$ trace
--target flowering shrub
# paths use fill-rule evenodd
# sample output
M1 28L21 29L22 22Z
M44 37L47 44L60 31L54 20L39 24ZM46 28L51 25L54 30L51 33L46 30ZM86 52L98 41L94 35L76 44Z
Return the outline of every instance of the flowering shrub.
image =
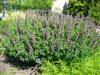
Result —
M56 61L60 59L65 61L69 61L69 62L75 59L75 60L79 58L83 58L94 53L96 51L100 44L100 38L98 34L98 33L95 32L96 28L92 21L88 22L88 19L82 18L84 19L78 18L73 18L70 16L54 14L49 14L51 13L45 14L41 13L39 14L35 14L35 16L30 18L27 15L25 20L20 19L20 17L16 20L10 20L4 23L3 27L2 28L3 35L5 35L5 41L3 46L5 49L5 54L8 56L13 57L19 60L26 62L28 62L36 60L38 57L40 60L44 59L53 60L51 61ZM86 21L83 21L84 20Z

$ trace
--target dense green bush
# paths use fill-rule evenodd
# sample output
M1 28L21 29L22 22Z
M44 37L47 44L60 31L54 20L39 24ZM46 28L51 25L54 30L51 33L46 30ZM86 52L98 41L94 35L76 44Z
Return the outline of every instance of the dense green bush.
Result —
M52 1L53 0L10 0L10 5L14 10L14 8L21 9L49 9L51 7Z
M88 12L91 8L92 7L96 5L99 1L100 0L70 0L70 2L68 10L67 10L69 14L76 15L83 15L87 16L89 13Z
M89 9L89 14L91 17L91 19L92 17L95 22L100 24L100 2L99 2L97 3L96 4L96 5L91 7L90 11Z
M83 58L94 53L97 49L99 45L100 39L99 40L99 35L96 33L95 32L94 27L95 29L94 25L91 25L91 23L87 23L83 21L83 20L79 18L75 18L69 17L62 15L52 15L48 16L44 15L44 17L38 15L37 13L36 17L34 17L30 19L26 18L25 20L21 20L20 17L18 20L14 21L15 20L10 20L4 23L3 28L2 26L3 32L3 34L7 35L5 37L4 47L6 50L5 49L5 54L11 57L13 57L20 60L28 62L30 61L34 61L37 58L41 59L44 58L49 60L56 61L60 59L65 61L69 61L69 62L75 59L82 58Z

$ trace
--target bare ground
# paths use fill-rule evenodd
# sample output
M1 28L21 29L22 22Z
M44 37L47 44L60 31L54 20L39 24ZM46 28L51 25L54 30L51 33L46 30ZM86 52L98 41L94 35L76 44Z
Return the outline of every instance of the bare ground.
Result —
M36 67L26 67L23 69L22 67L18 66L18 64L16 65L11 64L6 58L4 55L0 55L0 75L38 75L37 69L39 69L35 66ZM13 63L13 62L12 61L12 63ZM21 64L19 64L19 65L20 65Z

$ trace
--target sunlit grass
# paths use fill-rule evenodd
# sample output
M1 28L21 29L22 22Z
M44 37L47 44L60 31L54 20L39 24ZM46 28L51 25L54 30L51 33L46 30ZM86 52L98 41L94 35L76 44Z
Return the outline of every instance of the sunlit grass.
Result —
M51 62L47 61L46 60L42 67L42 71L43 69L42 74L43 75L99 75L100 73L100 47L99 49L95 54L91 56L81 60L80 62L72 63L70 65L66 65L66 62L62 61L59 62L59 64L55 64Z

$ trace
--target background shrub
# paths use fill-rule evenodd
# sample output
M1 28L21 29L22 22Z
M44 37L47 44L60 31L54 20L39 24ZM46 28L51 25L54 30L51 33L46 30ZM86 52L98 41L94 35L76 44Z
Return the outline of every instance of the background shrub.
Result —
M91 8L91 7L96 6L96 4L100 1L98 0L70 0L70 2L68 10L67 10L69 14L76 15L83 15L87 16L89 11Z
M91 7L90 11L89 9L89 14L91 17L91 19L92 17L95 22L100 24L100 4L99 6L100 2L99 2L97 3L96 4L96 5Z
M51 7L52 1L53 0L9 0L10 2L10 4L11 8L15 9L15 8L24 10L23 9L25 10L26 9L49 9Z
M36 60L37 58L41 60L42 59L47 59L52 61L56 61L60 59L65 61L69 61L69 62L80 58L84 58L94 53L100 45L99 42L100 42L100 38L98 34L94 31L96 30L95 26L91 20L91 22L84 18L82 19L75 17L77 18L73 18L70 16L61 15L55 14L51 14L49 13L47 17L42 11L41 14L37 13L36 13L34 17L28 18L28 14L27 16L25 20L24 20L19 17L18 18L17 20L10 20L4 23L3 27L2 28L3 36L4 34L6 35L5 37L4 48L6 49L5 52L6 55L22 61L28 62ZM84 22L83 19L86 20Z

